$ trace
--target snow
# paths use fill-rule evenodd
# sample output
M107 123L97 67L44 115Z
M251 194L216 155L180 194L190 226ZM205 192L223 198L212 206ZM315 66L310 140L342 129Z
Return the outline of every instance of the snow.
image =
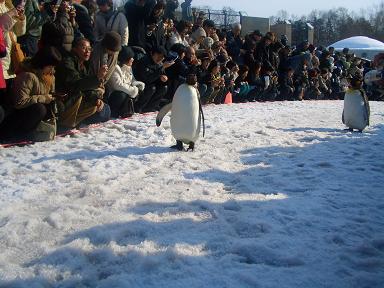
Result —
M363 133L346 132L341 122L342 101L305 101L206 106L206 138L198 140L195 152L175 152L167 147L174 144L167 116L159 129L155 125L155 114L140 116L118 122L109 122L86 132L31 146L0 149L0 172L1 178L0 201L0 287L22 288L63 287L274 287L383 287L384 279L384 176L384 102L371 102L371 126Z

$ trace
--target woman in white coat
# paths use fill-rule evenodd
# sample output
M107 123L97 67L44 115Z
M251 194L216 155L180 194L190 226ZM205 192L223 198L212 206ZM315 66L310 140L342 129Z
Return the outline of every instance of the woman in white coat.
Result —
M344 108L342 117L343 123L347 126L350 131L356 129L361 133L369 124L370 110L368 98L362 88L363 82L363 78L359 75L355 75L350 79L350 83L351 87L346 93L344 99Z
M108 98L108 104L110 105L112 117L123 117L123 118L131 116L134 112L133 103L140 92L144 90L145 86L143 82L136 80L132 72L132 66L134 59L134 54L133 50L129 47L123 46L121 51L119 53L118 60L118 64L115 69L112 75L107 84L108 85L108 89L111 94Z

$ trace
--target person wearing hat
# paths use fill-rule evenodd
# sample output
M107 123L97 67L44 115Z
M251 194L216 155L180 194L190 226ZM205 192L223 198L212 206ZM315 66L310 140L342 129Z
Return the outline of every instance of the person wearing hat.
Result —
M22 71L16 77L13 84L11 95L8 95L10 102L15 109L13 113L6 118L1 128L1 137L7 137L16 135L25 136L36 128L42 120L46 119L46 117L52 116L49 104L54 100L55 84L55 68L60 62L62 58L60 52L54 47L46 47L40 50L33 58L27 58L22 64Z
M361 132L369 125L370 115L370 108L368 98L365 93L363 89L363 78L358 72L357 74L349 77L350 87L347 91L344 98L344 107L342 115L342 121L348 128L351 133L355 129Z
M92 49L90 41L85 38L77 38L73 44L72 52L64 57L62 63L57 67L56 78L56 89L63 96L59 97L59 124L64 127L73 128L82 123L88 123L92 121L86 119L97 113L98 119L93 120L96 122L101 122L109 120L109 107L103 101L103 90L99 87L103 87L104 79L107 73L107 65L100 68L97 75L91 73L90 65L90 61Z
M140 94L135 103L135 110L139 113L151 112L156 111L160 108L160 104L164 98L167 92L167 86L168 78L165 73L164 69L168 68L175 63L174 61L164 62L165 56L167 55L167 51L162 47L153 47L150 54L145 55L144 57L137 61L133 67L133 71L136 79L145 83L145 90Z
M127 46L123 46L119 54L118 59L118 63L112 75L107 84L109 89L111 93L108 99L108 103L111 109L111 117L121 117L125 118L130 116L134 114L134 108L133 104L136 97L144 90L145 86L144 82L138 81L135 78L132 71L132 65L134 61L134 52L131 48Z

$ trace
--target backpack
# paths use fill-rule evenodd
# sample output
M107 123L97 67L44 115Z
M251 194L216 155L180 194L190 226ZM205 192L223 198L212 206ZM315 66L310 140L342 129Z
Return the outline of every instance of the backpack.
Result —
M36 142L40 142L54 140L55 137L57 132L57 123L56 118L57 110L57 106L56 102L52 102L49 106L49 111L47 112L51 114L51 116L49 119L40 121L36 128L32 131L31 136L31 140Z

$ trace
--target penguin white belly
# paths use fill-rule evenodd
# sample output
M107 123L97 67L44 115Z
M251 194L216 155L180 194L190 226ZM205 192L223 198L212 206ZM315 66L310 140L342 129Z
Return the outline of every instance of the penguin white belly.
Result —
M363 130L367 126L368 122L367 116L368 118L367 112L363 98L359 90L348 91L345 95L344 102L344 124L348 127L354 129Z
M187 144L190 142L194 142L198 139L200 131L200 115L198 95L196 88L192 86L185 84L181 84L178 88L175 93L172 103L171 121L170 119L172 134L176 140L179 140Z

